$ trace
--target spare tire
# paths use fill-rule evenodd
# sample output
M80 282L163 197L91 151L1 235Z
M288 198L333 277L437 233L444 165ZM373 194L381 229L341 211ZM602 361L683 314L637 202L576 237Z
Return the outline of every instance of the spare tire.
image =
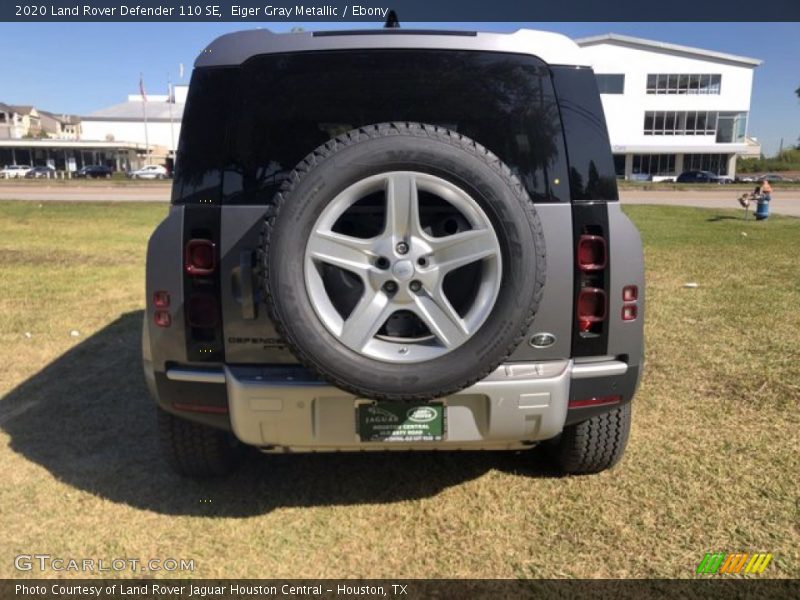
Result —
M377 124L353 130L320 146L296 166L266 215L263 233L263 285L270 314L280 334L301 362L338 387L368 399L423 400L452 394L485 377L507 358L524 337L540 300L545 277L545 248L540 220L521 182L499 158L473 140L440 127L416 123Z

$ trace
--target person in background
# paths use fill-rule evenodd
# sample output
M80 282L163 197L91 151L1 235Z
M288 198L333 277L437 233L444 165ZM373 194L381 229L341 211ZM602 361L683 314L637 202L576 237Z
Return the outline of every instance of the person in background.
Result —
M768 180L763 178L760 183L759 192L764 198L766 202L771 201L771 194L773 190Z
M764 178L760 180L760 185L756 188L757 206L755 215L757 220L763 220L768 218L769 214L769 203L771 199L772 188L768 180Z

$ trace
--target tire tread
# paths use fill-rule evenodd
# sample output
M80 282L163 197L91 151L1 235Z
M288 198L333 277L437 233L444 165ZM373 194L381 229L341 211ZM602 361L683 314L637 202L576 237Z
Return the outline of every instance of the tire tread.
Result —
M612 467L621 459L627 445L631 424L631 404L627 403L608 412L566 427L555 445L554 457L560 469L567 474L584 474L597 473Z
M228 432L182 419L159 409L158 414L159 437L163 453L170 464L175 470L184 475L201 478L225 475L231 472L239 462L243 449L239 443L232 444Z

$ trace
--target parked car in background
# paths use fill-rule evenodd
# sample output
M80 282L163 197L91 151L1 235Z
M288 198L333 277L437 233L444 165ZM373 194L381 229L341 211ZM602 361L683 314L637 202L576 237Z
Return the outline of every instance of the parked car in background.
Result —
M730 184L734 183L734 179L732 177L726 176L718 176L718 183L723 184Z
M89 165L80 169L74 173L74 177L79 178L110 178L113 172L112 169L104 165Z
M57 171L53 168L48 166L36 166L31 169L25 174L25 178L32 179L41 178L45 178L54 177Z
M677 178L677 183L721 183L720 177L713 173L708 171L684 171Z
M29 165L5 165L0 171L0 178L23 178L32 167Z
M756 181L761 181L766 180L771 183L778 182L789 182L793 179L774 173L769 173L756 177Z
M738 176L735 178L735 182L738 183L752 183L756 181L755 177L751 175L744 175L742 176Z
M137 170L129 171L126 175L132 179L166 179L169 175L167 169L161 165L148 165Z

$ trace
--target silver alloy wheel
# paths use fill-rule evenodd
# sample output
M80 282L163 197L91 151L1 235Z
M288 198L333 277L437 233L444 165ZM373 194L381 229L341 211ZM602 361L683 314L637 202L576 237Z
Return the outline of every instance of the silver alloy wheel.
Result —
M501 248L491 222L478 203L463 190L445 179L419 172L395 171L368 177L346 188L327 205L317 220L307 243L304 260L304 277L308 296L316 313L328 330L350 349L368 357L389 362L420 362L441 356L460 346L474 335L492 312L500 287L502 272ZM359 238L335 232L334 227L341 216L358 201L373 193L385 192L386 204L383 232L373 238ZM419 191L424 191L446 201L466 220L471 229L435 238L423 230L420 220ZM363 284L363 294L345 320L333 305L318 267L323 263L357 274ZM480 279L469 307L461 316L453 307L443 288L445 276L455 270L481 260ZM410 311L426 326L431 335L418 338L395 338L378 334L388 318L398 311Z

